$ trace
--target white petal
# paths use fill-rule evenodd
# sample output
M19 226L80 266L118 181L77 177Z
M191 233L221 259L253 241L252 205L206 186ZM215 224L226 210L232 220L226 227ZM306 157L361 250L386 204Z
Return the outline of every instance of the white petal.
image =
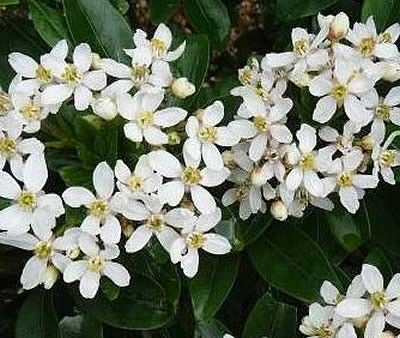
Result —
M125 246L126 251L130 253L131 252L136 252L142 249L149 241L152 235L151 231L146 225L142 225L137 228L133 233L126 243Z
M131 72L131 68L124 64L120 63L117 62L111 59L102 59L102 66L106 73L114 77L119 78L125 78L129 79L130 77Z
M374 266L367 264L363 264L362 269L361 276L364 284L369 293L371 294L375 292L382 291L384 286L383 276L382 275L378 269Z
M318 101L315 109L313 113L313 120L318 122L321 123L325 123L330 120L336 111L337 105L337 104L334 98L329 95L322 98Z
M368 123L371 120L372 112L365 109L361 102L358 98L353 95L347 95L347 96L344 101L344 106L345 112L349 119L357 124L364 125Z
M297 189L302 181L303 179L303 171L302 169L297 167L291 170L286 179L286 184L288 189L293 191Z
M62 103L72 96L73 92L73 89L72 89L68 86L64 84L60 84L56 85L51 85L45 88L42 93L41 98L41 103L45 106L50 105L54 105Z
M391 302L386 306L388 311L394 316L399 317L400 315L400 301L398 300L396 300Z
M333 305L337 303L338 297L340 294L338 290L332 283L328 281L324 281L321 287L320 293L324 300L327 304Z
M21 234L29 231L29 226L31 222L32 216L32 212L21 209L18 205L19 204L15 204L0 211L0 229L8 231L13 234Z
M74 103L75 107L78 111L82 111L88 109L93 97L92 92L86 87L82 85L76 87L74 93Z
M202 248L206 251L210 253L218 255L222 255L227 253L231 251L231 246L228 240L224 237L220 235L216 234L210 234L205 234L205 242Z
M349 187L347 188L341 188L339 191L340 200L342 204L349 212L354 214L358 209L359 207L358 195L354 187Z
M119 243L121 236L121 227L120 223L116 217L114 216L108 216L105 221L104 225L101 227L100 232L100 236L104 243L111 243L109 244Z
M185 142L183 146L183 155L186 166L187 165L191 167L197 168L199 166L201 159L201 148L202 146L199 140L196 138L189 137Z
M47 263L46 265L47 260L43 260L33 255L27 262L23 270L20 281L24 289L29 290L36 287L42 282L44 274L46 269Z
M159 126L166 128L173 126L174 126L185 119L187 115L187 111L183 109L176 107L171 107L173 108L168 108L157 111L154 115L154 123Z
M102 162L97 165L94 171L93 176L93 183L97 193L101 198L108 199L110 198L114 190L114 173L110 166L106 162Z
M36 208L33 213L32 220L32 229L35 235L42 240L46 240L50 238L52 234L52 230L56 224L55 218L52 214L49 209L45 208Z
M249 155L250 159L254 161L258 161L262 156L265 152L268 140L268 138L266 134L258 134L252 141L249 150Z
M353 175L353 182L354 186L364 189L369 188L374 188L377 186L378 182L378 180L375 175Z
M202 187L197 185L198 186L193 186L190 188L192 200L197 209L202 213L206 214L214 212L216 208L216 203L213 197L207 190Z
M168 178L172 178L179 177L182 172L182 167L178 159L171 154L163 150L157 150L159 151L154 151L149 154L149 161L150 165L155 171L159 173L163 176Z
M99 218L92 215L88 215L83 221L80 227L81 230L85 232L94 236L100 233L100 220Z
M27 160L23 171L24 177L24 182L28 190L36 193L42 190L47 180L48 176L48 172L47 168L46 161L43 154L34 154L29 156Z
M81 72L85 72L89 70L92 60L91 54L91 50L89 45L85 43L83 43L78 45L75 49L73 53L73 60L75 65Z
M79 246L83 252L87 255L91 257L96 256L99 254L99 248L97 244L97 239L96 237L86 233L82 233L79 237L78 240Z
M113 262L106 262L103 271L104 274L114 282L117 286L124 287L128 286L130 282L130 276L128 271L125 267L120 264Z
M224 116L224 107L221 101L215 101L212 105L208 106L203 112L202 116L202 120L203 124L210 126L214 126L221 122Z
M228 169L224 168L221 170L214 170L210 168L205 168L201 170L201 173L202 179L200 183L200 184L207 187L214 187L222 184L228 177L230 173Z
M197 231L203 232L207 232L213 228L220 222L222 218L222 214L221 209L217 208L213 213L205 214L201 214L198 218L197 222L195 229Z
M370 300L364 299L352 298L348 298L339 303L336 308L336 312L341 316L347 318L359 318L369 314L372 309L372 307L369 301Z
M312 127L306 124L302 124L300 130L296 131L296 136L299 141L299 147L302 153L308 153L310 152L315 148L316 144L316 130Z
M240 139L240 134L230 127L219 127L217 130L217 138L215 142L218 145L226 147L229 147L239 143Z
M281 143L288 143L292 142L292 134L287 126L278 124L275 124L270 127L271 136L276 140Z
M130 140L134 142L142 142L143 136L142 131L139 126L135 123L131 122L124 125L124 132L126 137Z
M79 287L81 295L85 298L90 299L94 298L98 290L100 282L100 274L96 272L94 272L87 270L83 275L80 281L80 285Z
M305 170L304 173L304 179L303 177L305 189L306 188L312 195L319 197L323 196L324 191L324 187L321 180L318 176L316 172L312 170Z
M107 83L107 78L105 72L102 70L98 70L89 72L84 76L83 81L84 85L90 89L94 91L99 91L106 87Z
M382 312L380 311L376 313L368 320L368 321L364 334L364 338L372 338L381 337L382 334L385 326L385 318Z
M333 87L333 84L331 80L324 74L314 78L310 83L309 88L310 93L315 96L321 97L326 95L330 93Z
M252 122L244 119L238 119L240 120L235 120L230 122L228 126L232 129L233 133L238 134L241 138L248 139L253 137L257 134L257 130Z
M86 261L82 260L78 261L73 262L66 267L63 274L63 278L66 283L70 283L75 281L81 279L82 275L87 271L88 267L88 265Z
M15 70L15 72L23 76L23 77L32 78L36 77L36 71L38 67L38 66L37 62L30 57L26 55L19 53L11 53L8 57L8 61L13 69Z
M71 187L64 191L62 195L64 202L68 205L74 208L77 208L83 205L87 206L96 199L95 198L95 197L92 192L91 193L88 189L81 187Z
M181 201L184 195L184 186L182 182L180 181L171 181L164 184L160 187L158 191L158 195L162 203L167 203L171 206L175 206L179 204Z
M199 264L199 255L197 250L193 249L190 248L187 254L183 257L181 262L181 266L185 275L190 278L194 277L197 273Z
M143 134L145 139L149 144L154 145L158 145L167 144L168 142L168 136L157 127L153 126L149 126L143 130Z
M205 165L211 169L217 170L222 169L224 165L222 157L218 149L215 145L210 143L207 143L202 145L202 155Z
M1 171L0 172L0 185L1 189L0 192L0 196L7 199L13 199L13 200L17 199L17 198L21 191L21 189L17 182L13 179L11 175L5 172Z
M167 252L169 252L171 247L172 243L180 237L176 231L171 228L167 226L164 226L161 231L156 233L156 237L157 237L160 243Z
M18 235L10 235L10 234L6 232L2 232L1 234L0 232L0 244L4 245L8 245L25 250L33 251L33 250L38 242L38 239L32 235L28 233L26 233Z

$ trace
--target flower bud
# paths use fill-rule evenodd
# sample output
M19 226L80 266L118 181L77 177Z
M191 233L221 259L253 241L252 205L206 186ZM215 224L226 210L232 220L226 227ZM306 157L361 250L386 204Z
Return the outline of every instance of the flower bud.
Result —
M181 143L181 138L178 132L174 131L168 133L168 144L173 145L177 145Z
M124 217L121 221L121 226L123 235L127 238L128 238L133 234L134 230L134 228L131 222L125 218Z
M185 99L185 98L194 94L196 90L196 87L185 77L180 77L182 78L174 79L172 83L171 88L173 95L181 99Z
M96 53L91 53L92 59L91 68L95 70L99 70L103 67L100 55Z
M45 289L51 289L57 280L59 275L59 271L54 267L55 266L49 265L46 269L44 276L43 283Z
M378 64L380 68L382 79L390 82L394 82L399 80L400 78L400 62L392 61L383 61L378 63Z
M77 258L80 254L80 250L77 246L76 248L71 248L66 251L67 256L71 259L73 260Z
M374 138L370 135L365 135L361 140L361 146L363 150L367 151L372 150L375 144L375 142Z
M369 318L366 316L365 316L363 317L356 318L352 320L354 327L358 329L364 329L367 323Z
M106 96L101 96L98 98L93 100L91 105L93 112L93 113L97 115L105 120L111 120L115 118L117 114L117 108L115 102L110 98Z
M333 41L338 41L346 37L347 33L348 35L350 25L349 18L345 13L341 12L340 13L336 15L331 23L330 28L329 35L329 39Z
M235 162L234 154L233 152L229 150L225 150L224 152L223 150L222 157L224 165L225 166L230 169L233 169L237 167L236 160Z
M274 201L271 205L270 210L271 215L276 219L280 221L284 221L285 220L288 218L288 213L286 205L280 200L276 200L278 201Z
M252 172L250 177L252 185L259 187L260 187L266 183L268 179L267 177L260 167L256 167Z
M394 338L396 337L394 333L390 331L385 331L385 333L384 331L380 337L381 338Z

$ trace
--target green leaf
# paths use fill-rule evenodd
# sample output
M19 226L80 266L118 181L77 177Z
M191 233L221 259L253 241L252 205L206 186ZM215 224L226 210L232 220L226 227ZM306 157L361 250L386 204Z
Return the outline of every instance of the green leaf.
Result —
M124 48L133 48L132 32L129 26L119 11L107 0L63 0L65 12L69 30L76 45L82 42L90 43L93 51L100 53L102 56L112 58L118 61L126 60L127 59L123 51Z
M172 70L176 78L181 77L187 77L196 87L196 91L199 91L204 81L208 69L210 57L210 49L208 37L204 35L191 35L186 40L186 47L182 56L176 61L172 63ZM196 96L196 94L184 100L173 97L170 97L167 103L167 106L179 106L188 109L192 106Z
M198 274L189 282L189 288L192 300L194 310L194 314L197 319L205 321L213 317L222 305L229 293L235 281L238 272L239 262L238 255L230 255L216 257L214 256L206 256L202 257L200 268Z
M72 165L68 166L61 167L58 171L61 177L68 186L83 186L89 189L93 188L92 187L92 171L77 165Z
M126 0L110 0L114 7L118 9L121 13L121 14L125 15L128 11L130 6L129 2Z
M263 214L260 213L253 217L250 221L242 222L240 223L241 231L241 235L245 243L249 245L255 241L272 225L274 220L269 212Z
M391 264L389 260L381 249L376 247L371 250L368 254L365 260L365 264L366 263L376 266L382 273L386 280L390 280L393 275L393 270Z
M281 20L288 21L310 16L316 15L322 10L330 6L339 1L340 0L277 0L276 5L276 14L277 18Z
M50 338L48 337L57 338L58 336L58 322L56 314L54 310L52 295L51 293L42 289L36 289L30 293L21 308L18 314L16 326L16 338Z
M67 28L66 24L65 19L59 12L48 6L41 1L33 0L29 0L28 5L29 3L30 14L31 14L33 23L36 29L41 36L50 46L54 46L58 42L63 39L67 38Z
M280 338L295 337L297 329L297 312L296 308L290 305L276 301L268 291L266 294L259 299L251 311L247 320L243 331L242 338L252 338L265 336L269 338Z
M208 36L213 46L218 47L223 46L223 43L227 41L231 24L227 8L221 0L184 0L184 7L186 15L190 23L198 33L203 33Z
M101 323L82 315L76 315L78 316L71 317L67 316L62 319L59 324L60 338L103 338L103 328Z
M258 273L268 282L280 290L302 301L311 302L318 300L320 287L325 280L329 280L336 285L340 285L337 275L322 250L311 238L298 228L289 223L275 223L252 245L248 248L251 259Z
M369 16L373 16L377 27L378 32L383 31L390 22L390 17L391 17L395 1L396 0L364 0L362 8L362 21L365 22Z
M20 3L20 0L0 0L0 6L16 5Z
M196 325L194 338L223 338L224 334L228 332L228 331L224 324L223 324L219 321L218 320L213 318L213 319L204 322L200 322Z
M176 11L177 7L179 3L179 0L150 0L149 6L150 12L150 18L152 23L155 24L165 23L173 16Z

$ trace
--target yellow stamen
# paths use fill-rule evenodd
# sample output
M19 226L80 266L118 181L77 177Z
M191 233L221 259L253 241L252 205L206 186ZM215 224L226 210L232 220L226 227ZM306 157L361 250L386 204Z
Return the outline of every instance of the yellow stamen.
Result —
M0 154L4 157L9 158L13 156L16 152L16 148L17 144L15 140L8 137L0 137Z
M36 74L36 78L40 80L45 82L49 82L51 81L53 77L51 71L48 69L47 69L41 65L39 65L35 72Z
M39 241L35 246L34 252L37 257L41 259L45 259L49 257L52 253L52 244L46 241Z
M89 211L91 215L96 217L99 218L103 218L107 215L109 211L109 207L107 202L103 200L99 199L91 203L89 207Z
M364 56L371 56L375 48L376 42L374 38L370 37L371 38L363 38L359 46L360 53Z
M212 126L202 126L204 127L200 128L198 135L200 139L203 143L215 143L215 142L217 139L217 135L218 131L216 127Z
M307 54L309 51L309 45L307 41L303 39L299 39L301 40L296 41L293 49L295 53L299 56L303 56Z
M65 67L64 72L61 76L61 79L70 85L74 85L79 82L82 78L82 76L76 66L72 64L69 64Z
M343 101L347 94L347 87L344 85L339 84L335 86L334 86L331 92L331 94L335 99L337 101Z
M348 187L352 186L352 175L349 173L345 173L347 172L340 174L337 179L338 185L341 187Z
M134 175L132 176L131 176L128 182L128 184L131 190L136 191L140 191L143 187L144 182L143 178L139 176Z
M205 240L205 237L203 233L199 232L193 232L188 236L186 240L188 245L192 248L197 249L201 248L204 244Z
M142 111L138 116L137 121L140 127L145 128L152 124L153 124L154 119L154 115L153 112L149 111Z
M99 256L93 256L95 257L90 257L87 262L89 270L93 272L98 272L102 271L104 266L104 262L102 258Z
M313 170L315 167L315 155L312 153L308 153L302 155L299 161L299 166L306 170Z
M29 191L25 190L22 190L17 199L17 201L20 207L25 210L32 210L36 205L37 200L35 194Z
M270 125L270 122L263 116L257 116L253 118L253 123L256 128L260 131L265 132L267 131Z
M185 184L190 185L198 185L202 178L200 170L195 168L190 167L186 167L182 175L182 180Z
M152 215L147 219L146 224L152 231L160 231L164 225L165 224L164 217L163 215L159 214L154 214L156 215Z

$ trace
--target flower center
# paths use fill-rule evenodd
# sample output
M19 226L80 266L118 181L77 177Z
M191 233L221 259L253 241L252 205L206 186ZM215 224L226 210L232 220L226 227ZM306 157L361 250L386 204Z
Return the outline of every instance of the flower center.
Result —
M3 115L5 115L10 111L11 107L11 101L9 95L3 91L0 90L0 116Z
M153 214L147 219L146 224L152 231L160 231L162 227L165 225L164 216L160 214Z
M306 55L309 51L309 46L308 42L304 39L299 39L301 40L296 41L293 49L296 54L301 57L302 56Z
M217 139L217 133L218 131L216 127L212 126L203 126L199 131L198 135L200 139L203 143L215 143L215 142Z
M370 295L370 301L374 308L376 309L380 309L384 307L386 305L387 301L386 295L384 291L377 291Z
M192 248L197 249L201 248L204 244L205 240L205 237L203 233L201 232L193 232L187 237L186 241L188 245Z
M352 175L349 173L345 173L347 172L340 174L337 179L338 185L341 187L348 187L352 186Z
M6 158L10 158L11 156L15 154L17 144L15 140L8 137L0 137L0 154Z
M82 77L78 69L75 65L71 64L69 64L65 67L64 72L61 76L61 79L70 85L74 85L79 82L82 78Z
M256 116L255 118L254 116L253 122L254 126L260 131L265 132L267 131L270 125L269 121L263 116Z
M375 39L371 37L367 38L363 38L359 46L360 53L364 56L371 56L372 52L373 53L376 43Z
M299 166L304 169L307 170L313 170L315 167L315 158L314 154L310 153L308 153L302 155L299 161Z
M18 205L23 209L28 210L32 210L36 205L36 195L33 193L29 191L23 190L20 194L17 199Z
M139 176L134 175L130 177L128 184L131 190L136 191L138 191L142 189L144 183L143 179Z
M90 257L87 262L89 270L93 272L99 272L103 270L104 263L103 259L99 256L93 256L95 257Z
M393 43L393 38L391 33L387 31L384 31L386 32L381 33L378 38L378 41L382 43Z
M394 165L396 157L396 151L394 150L385 150L380 156L380 164L385 167L391 167Z
M28 104L21 109L21 112L24 117L29 120L39 120L40 118L40 108L37 106L32 104Z
M41 65L39 65L35 72L36 74L36 78L44 82L50 82L52 79L52 74L50 70L48 69L47 69Z
M244 85L249 85L252 83L253 75L254 77L254 72L249 66L245 66L240 72L239 70L239 81Z
M331 327L330 327L326 325L322 325L316 329L316 332L319 338L332 338L334 333Z
M236 200L241 201L247 198L249 193L249 187L243 184L244 185L241 185L236 188L235 195Z
M391 108L387 105L382 103L377 106L375 110L375 115L379 118L385 121L389 121L390 117Z
M99 218L103 218L107 215L109 211L109 207L107 202L103 200L99 199L100 200L96 200L90 204L89 210L91 215L96 217Z
M186 167L182 175L182 180L185 184L190 185L198 185L202 178L200 170L195 168L190 167Z
M138 64L133 66L131 72L131 76L134 82L138 83L142 83L146 81L149 75L149 70L146 65L140 65Z
M255 87L255 93L265 101L269 102L267 103L272 103L271 99L267 92L262 86L263 85L259 84Z
M152 124L154 120L154 116L153 112L149 111L142 111L138 116L137 121L140 127L145 128Z
M50 242L46 241L39 241L35 246L34 252L37 257L41 259L45 259L49 257L52 253L52 246Z
M163 55L166 52L167 48L167 47L164 41L161 40L156 38L152 38L151 43L153 50L157 57L159 57Z
M347 93L347 88L345 85L339 84L335 86L334 86L332 90L331 94L336 100L337 101L343 101Z

